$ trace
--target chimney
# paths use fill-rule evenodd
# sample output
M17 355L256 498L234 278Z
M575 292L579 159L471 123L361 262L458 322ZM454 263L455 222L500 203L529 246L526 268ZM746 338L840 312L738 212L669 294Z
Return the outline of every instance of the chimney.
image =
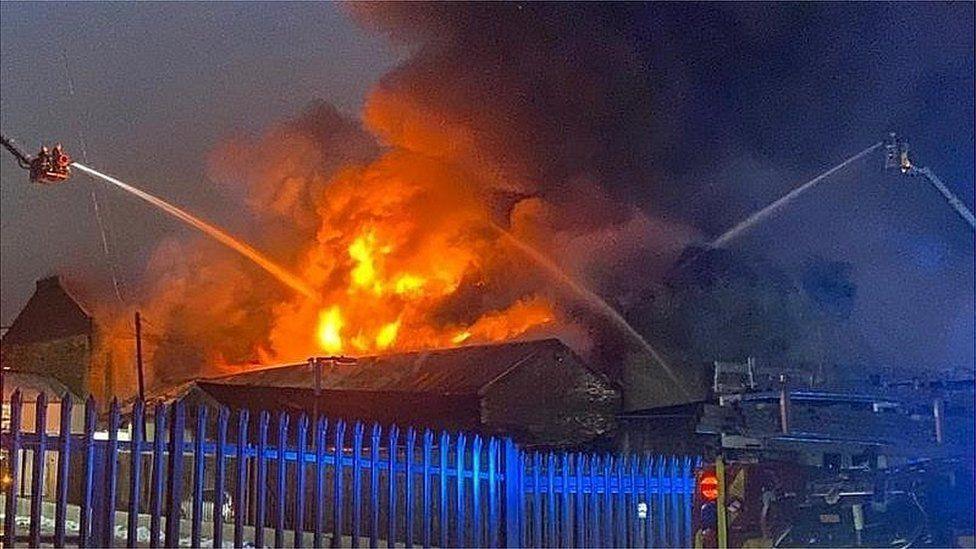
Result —
M44 278L36 280L36 290L38 291L54 289L59 288L63 288L63 286L60 275L55 275Z

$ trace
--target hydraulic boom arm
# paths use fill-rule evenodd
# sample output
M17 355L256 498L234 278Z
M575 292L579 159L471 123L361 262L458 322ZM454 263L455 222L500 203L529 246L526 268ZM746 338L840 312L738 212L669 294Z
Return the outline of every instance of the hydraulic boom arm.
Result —
M0 134L0 138L4 147L12 154L16 157L19 166L24 169L30 169L30 165L32 159L17 147L13 140Z
M907 172L910 175L922 175L943 195L951 207L974 229L976 229L976 219L973 214L958 197L955 196L946 186L928 167L918 168L913 167L911 171Z
M895 134L890 134L890 141L886 144L887 154L885 168L898 168L904 174L911 176L923 176L945 199L961 218L969 224L971 228L976 229L976 219L974 215L958 197L953 194L950 190L935 174L929 167L918 167L908 159L908 144L896 138Z

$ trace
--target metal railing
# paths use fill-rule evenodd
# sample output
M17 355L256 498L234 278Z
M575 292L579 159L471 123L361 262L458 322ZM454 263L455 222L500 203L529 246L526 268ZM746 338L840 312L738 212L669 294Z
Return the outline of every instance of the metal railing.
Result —
M48 421L48 402L41 394L33 406L25 406L18 390L10 400L10 427L2 435L2 449L8 465L3 493L3 545L106 547L114 545L164 547L232 544L262 546L455 546L476 547L689 546L694 461L690 458L525 451L510 439L343 421L292 414L188 408L183 402L147 407L139 400L124 414L113 400L99 430L96 403L90 398L79 413L68 396L60 402L57 427ZM26 413L33 412L33 431L21 430ZM81 412L84 426L72 433L72 417Z

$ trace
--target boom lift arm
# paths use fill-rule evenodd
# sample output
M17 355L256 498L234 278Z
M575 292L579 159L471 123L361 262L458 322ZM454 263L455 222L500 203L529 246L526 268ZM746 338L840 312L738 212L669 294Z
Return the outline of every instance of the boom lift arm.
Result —
M30 169L31 158L18 148L13 140L0 134L0 140L2 140L2 145L12 154L16 157L19 166L24 169Z
M887 155L885 165L886 169L898 168L903 174L911 176L922 176L934 187L938 190L960 217L969 224L971 228L976 229L976 219L973 214L959 198L952 193L949 189L935 174L929 167L918 167L913 164L908 157L908 146L906 142L898 140L893 132L886 146Z

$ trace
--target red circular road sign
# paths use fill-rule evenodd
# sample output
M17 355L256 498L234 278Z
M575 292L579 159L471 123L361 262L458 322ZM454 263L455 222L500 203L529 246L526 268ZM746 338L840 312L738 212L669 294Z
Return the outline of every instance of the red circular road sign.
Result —
M708 471L702 473L698 481L698 488L700 496L707 501L713 501L717 499L719 486L717 477L714 472Z

